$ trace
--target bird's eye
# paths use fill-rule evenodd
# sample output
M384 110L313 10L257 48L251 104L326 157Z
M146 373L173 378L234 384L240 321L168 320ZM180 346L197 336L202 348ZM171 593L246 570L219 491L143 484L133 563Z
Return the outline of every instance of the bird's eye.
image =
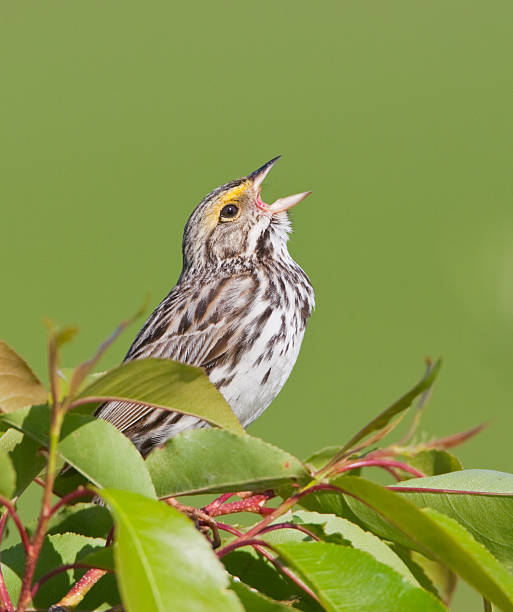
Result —
M230 221L236 219L239 215L239 207L233 204L229 204L224 206L221 210L219 219L221 222Z

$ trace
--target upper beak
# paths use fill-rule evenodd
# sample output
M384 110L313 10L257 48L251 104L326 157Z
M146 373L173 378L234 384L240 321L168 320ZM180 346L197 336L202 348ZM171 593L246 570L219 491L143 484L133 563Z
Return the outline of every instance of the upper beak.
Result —
M275 163L282 156L277 156L249 175L248 178L252 182L258 193L257 206L263 210L269 211L274 214L288 210L306 198L311 192L309 191L292 195L282 198L277 199L276 201L269 205L263 202L260 197L261 186L265 178Z

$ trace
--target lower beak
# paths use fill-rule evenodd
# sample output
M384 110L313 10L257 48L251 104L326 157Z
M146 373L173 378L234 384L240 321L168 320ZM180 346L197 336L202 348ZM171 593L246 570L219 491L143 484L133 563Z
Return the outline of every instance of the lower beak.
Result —
M277 199L276 201L269 206L269 210L274 214L286 211L302 201L309 195L311 194L311 191L308 191Z
M309 191L300 193L277 199L276 201L269 205L268 205L261 200L260 195L261 186L265 178L280 156L277 157L269 161L260 168L248 176L248 179L252 181L253 185L257 190L258 196L257 206L263 210L276 214L288 210L306 198L311 192Z

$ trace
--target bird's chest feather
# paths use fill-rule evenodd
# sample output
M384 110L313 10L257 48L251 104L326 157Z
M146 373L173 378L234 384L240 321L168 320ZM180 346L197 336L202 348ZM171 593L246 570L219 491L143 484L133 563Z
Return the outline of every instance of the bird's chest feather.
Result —
M272 282L262 288L255 300L251 313L246 317L239 330L239 345L243 350L239 351L239 359L235 365L232 361L210 373L211 380L219 389L243 425L248 425L262 413L278 394L289 376L298 356L305 329L307 319L313 306L313 297L310 286L290 283Z

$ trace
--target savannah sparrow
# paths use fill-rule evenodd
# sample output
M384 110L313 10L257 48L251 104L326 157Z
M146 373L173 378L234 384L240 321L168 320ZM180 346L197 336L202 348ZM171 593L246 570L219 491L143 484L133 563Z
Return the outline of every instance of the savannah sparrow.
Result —
M204 368L212 382L224 396L243 426L247 426L261 414L281 390L296 361L308 319L314 306L314 293L308 278L288 252L287 242L291 227L286 211L304 199L310 192L288 196L268 205L261 200L261 185L278 156L248 176L223 185L206 196L193 212L186 225L183 238L183 269L176 285L153 312L135 339L124 361L148 357L167 358ZM95 415L110 422L130 438L144 456L157 446L184 430L204 426L205 422L191 416L124 402L111 401L99 407Z

